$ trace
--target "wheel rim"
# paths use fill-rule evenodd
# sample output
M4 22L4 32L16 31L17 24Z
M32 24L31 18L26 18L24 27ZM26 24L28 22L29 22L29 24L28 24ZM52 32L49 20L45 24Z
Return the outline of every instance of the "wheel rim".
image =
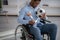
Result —
M15 31L15 40L22 40L20 38L22 37L22 33L21 28L22 30L21 26L17 26L16 30Z

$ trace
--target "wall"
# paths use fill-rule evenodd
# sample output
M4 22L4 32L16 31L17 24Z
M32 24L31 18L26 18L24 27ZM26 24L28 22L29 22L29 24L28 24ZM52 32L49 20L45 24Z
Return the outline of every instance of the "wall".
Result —
M27 4L25 3L29 0L8 0L8 5L3 5L3 10L7 10L9 15L18 15L20 13L18 13L21 8L25 5ZM40 4L41 8L43 4L48 4L49 6L45 8L45 9L47 13L47 15L60 15L60 5L59 4L60 0L42 0Z
M47 7L45 7L45 9L47 13L47 15L60 15L60 7L59 3L60 5L60 0L42 0L41 5L46 4L49 6Z

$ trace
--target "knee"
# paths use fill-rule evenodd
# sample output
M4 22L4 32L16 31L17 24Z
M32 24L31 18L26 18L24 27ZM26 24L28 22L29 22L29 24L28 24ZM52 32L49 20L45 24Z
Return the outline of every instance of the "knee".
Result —
M29 29L35 33L36 31L36 33L41 31L40 30L38 27L34 28L36 27L32 27Z
M37 28L39 27L35 28L35 31L41 32L39 28Z
M53 29L57 30L57 25L55 24L51 24Z

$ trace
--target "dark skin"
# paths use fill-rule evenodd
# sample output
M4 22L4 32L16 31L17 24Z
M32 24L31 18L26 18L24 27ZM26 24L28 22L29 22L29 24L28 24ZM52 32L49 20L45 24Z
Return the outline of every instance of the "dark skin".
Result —
M37 1L31 0L30 5L34 8L38 6L40 2L41 1Z
M37 1L31 0L30 4L33 8L37 7L40 2L41 1ZM30 22L29 20L29 24L33 25L35 22L35 20L31 20ZM32 14L29 13L26 15L30 16Z
M31 0L30 5L34 8L38 6L41 1L37 1ZM29 20L29 24L33 25L35 22L35 20L31 20L30 22ZM30 16L31 14L32 13L28 13L27 16ZM43 18L43 17L44 16L40 17Z

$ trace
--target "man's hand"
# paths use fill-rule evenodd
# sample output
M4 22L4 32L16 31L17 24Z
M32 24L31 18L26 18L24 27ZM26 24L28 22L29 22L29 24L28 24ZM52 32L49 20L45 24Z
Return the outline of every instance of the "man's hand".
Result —
M33 25L35 22L35 20L31 20L30 22L29 20L29 24Z
M45 13L43 14L42 14L40 18L43 19L47 16L46 15Z
M28 11L27 16L31 16L31 12L30 14Z

